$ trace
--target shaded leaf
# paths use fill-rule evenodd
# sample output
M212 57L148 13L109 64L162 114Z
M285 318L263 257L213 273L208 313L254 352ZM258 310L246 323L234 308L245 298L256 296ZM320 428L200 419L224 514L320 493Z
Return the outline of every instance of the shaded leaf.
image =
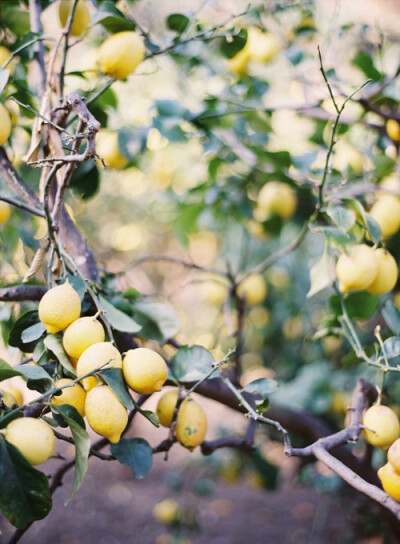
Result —
M61 335L55 334L48 334L44 340L44 345L55 355L62 366L69 372L76 377L76 371L70 362L66 353L63 348L62 339Z
M131 438L127 439L123 438L116 444L111 444L111 453L120 463L128 466L132 471L137 479L141 479L148 473L152 466L153 455L151 447L146 440L139 438Z
M18 347L20 349L25 352L32 352L35 346L34 342L24 342L22 338L22 334L25 329L28 329L34 325L40 323L37 310L35 310L26 313L19 318L15 323L10 333L9 340L9 344L14 347Z
M14 368L4 361L0 359L0 381L16 376L20 376L20 373L14 369Z
M124 14L117 8L113 2L109 1L104 1L100 6L96 13L92 19L92 26L99 24L103 26L109 31L113 33L135 29L135 25L133 22L126 18Z
M384 318L386 323L395 335L400 335L400 312L391 301L387 301L384 306L382 310L382 314Z
M259 395L262 399L266 398L278 388L278 384L275 380L267 378L261 378L253 381L248 384L243 390L244 391L250 393Z
M106 313L106 318L112 327L117 330L125 332L133 333L137 333L142 328L139 324L126 314L119 310L114 306L106 299L100 295L99 300L102 307Z
M308 298L314 295L332 284L333 279L332 274L332 259L329 257L327 244L325 244L324 252L322 256L318 261L314 263L310 270L310 288L307 294Z
M227 37L223 38L220 48L223 55L227 58L233 58L239 51L243 49L247 41L247 29L241 29L239 33L233 34Z
M22 331L21 338L22 342L26 344L34 341L40 338L42 335L46 330L46 329L45 325L41 322L40 322L33 325Z
M122 370L118 368L106 368L99 373L110 387L123 405L129 410L133 410L134 406L132 399L129 393L124 380Z
M179 348L171 360L171 366L173 374L179 381L186 382L195 382L203 378L212 370L212 366L214 359L211 353L204 347L197 345L185 346Z
M346 231L350 230L353 226L356 220L356 217L354 211L348 209L343 206L332 206L327 209L327 214L338 227L343 229Z
M387 339L384 343L384 350L386 355L388 359L396 358L396 357L400 356L400 337L396 336Z
M138 301L133 304L135 318L141 326L140 336L150 339L155 339L161 343L165 343L169 339L175 336L178 332L180 328L180 321L173 306L168 303L142 301Z
M179 34L183 33L187 27L190 21L190 19L186 16L182 14L178 13L173 13L167 16L166 22L168 29L175 31Z
M43 393L44 392L51 388L53 384L53 380L43 367L34 365L18 365L14 367L14 370L18 372L20 376L27 380L27 385L29 389L32 389Z

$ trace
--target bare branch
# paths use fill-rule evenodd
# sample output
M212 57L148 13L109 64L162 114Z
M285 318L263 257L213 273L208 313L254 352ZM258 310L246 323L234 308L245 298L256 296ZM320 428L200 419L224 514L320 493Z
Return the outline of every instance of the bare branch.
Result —
M29 7L30 23L31 31L40 36L43 32L43 28L41 20L41 12L42 12L40 0L29 0ZM42 41L38 41L34 49L35 58L38 64L40 75L40 94L43 95L45 91L46 87L46 71L44 53L45 53L44 46Z
M45 216L44 212L41 210L28 205L10 197L0 195L0 201L3 201L8 203L14 206L38 216L43 217Z
M13 301L25 301L29 300L34 301L39 301L47 291L47 288L43 286L31 285L19 285L15 286L9 287L4 287L0 288L0 301L4 301L8 302Z

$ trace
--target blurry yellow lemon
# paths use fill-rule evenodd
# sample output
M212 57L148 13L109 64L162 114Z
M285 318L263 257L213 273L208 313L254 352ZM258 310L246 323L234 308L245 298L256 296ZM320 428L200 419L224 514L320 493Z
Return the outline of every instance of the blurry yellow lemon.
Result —
M0 224L7 222L11 214L11 208L9 204L3 201L0 201Z
M253 274L248 277L242 282L239 285L238 289L237 289L239 296L244 297L248 305L252 306L253 305L260 304L265 298L267 294L267 287L264 279L262 275L258 274Z
M8 139L11 133L12 124L10 115L6 107L0 102L0 145L3 145Z
M87 29L90 23L90 13L88 7L88 0L78 0L71 29L71 35L76 36L81 36L83 32ZM61 0L59 6L59 19L62 27L66 26L73 4L73 0Z
M145 51L143 41L139 35L133 31L124 31L111 35L102 45L99 50L98 58L100 69L103 73L107 74L116 79L124 79L134 72L138 66L144 59Z
M393 119L389 119L386 123L386 131L388 135L392 140L396 142L400 142L400 126L399 122Z
M81 310L81 302L78 294L68 282L56 286L47 291L40 301L38 309L40 321L44 324L49 333L55 333L65 329L74 321L79 318Z
M88 422L93 431L102 436L108 438L111 443L115 443L119 442L122 433L125 429L128 421L128 417L127 410L113 392L109 386L101 385L90 390L87 394L85 404L85 413Z
M153 508L152 513L155 520L160 523L168 525L172 524L177 521L179 514L179 504L175 500L171 499L166 499L156 504Z
M157 415L161 424L165 427L170 427L172 421L173 415L178 399L179 395L178 391L174 390L173 391L169 391L162 395L158 402L156 410Z
M94 344L104 341L105 337L104 329L101 323L93 316L83 317L78 319L68 326L64 333L63 340L63 346L68 355L76 361L88 347Z
M385 450L399 437L400 430L400 426L398 418L394 411L390 407L379 405L374 405L365 412L362 423L365 428L364 431L367 442L374 446L380 447Z
M85 405L86 393L82 386L76 383L70 387L63 389L62 390L60 395L54 395L52 398L52 404L56 405L68 404L74 407L83 418L85 414ZM72 382L73 380L65 378L64 379L60 379L55 382L55 387L61 387L66 385Z
M10 57L12 53L6 47L2 46L0 46L0 68L7 62ZM5 68L5 69L9 70L11 76L14 72L14 61L10 61L12 62L9 62Z
M297 208L297 199L296 194L292 188L288 184L279 182L267 182L261 189L257 198L257 205L259 210L265 214L265 219L272 215L277 215L284 219L287 219L291 217Z
M219 282L211 280L209 280L201 284L201 290L202 296L206 303L212 305L221 306L224 301L228 295L228 290L227 286Z
M20 115L20 110L18 105L15 101L11 100L6 100L5 105L9 113L11 121L13 126L17 125L18 119ZM24 130L23 132L18 134L26 134Z
M396 501L400 501L400 475L389 462L378 470L378 476L381 481L382 486L386 493Z
M340 291L345 292L353 289L358 290L366 289L372 284L376 277L378 270L378 261L374 250L370 247L364 244L360 244L352 247L348 255L344 253L340 255L336 265L336 274L339 284Z
M20 406L24 404L23 394L22 394L21 390L15 387L5 386L0 383L0 392L3 396L3 402L9 409L16 404Z
M191 451L203 442L207 429L207 417L202 407L197 402L190 398L186 398L180 407L177 418L176 431L176 438L180 444Z
M390 194L385 194L380 196L379 196L369 212L372 217L377 221L381 228L383 238L390 237L398 231L400 227L400 200L397 196Z
M277 55L281 48L278 40L274 35L262 31L257 27L250 27L248 30L248 37L247 48L250 59L260 63L265 63L270 61Z
M110 169L120 169L126 166L129 161L121 152L118 143L118 133L114 131L104 130L100 130L96 137L96 151L101 158L103 159Z
M126 354L123 360L123 372L125 380L131 389L141 394L150 394L157 391L160 391L167 378L168 372L168 368L163 358L156 352L147 348L130 349Z
M379 295L384 294L392 290L396 284L398 276L398 266L393 256L387 251L381 248L374 251L378 264L378 270L374 280L367 288L368 292Z
M387 458L390 464L393 466L394 470L400 474L400 439L398 439L393 442L388 451Z
M40 419L26 417L13 420L6 428L5 437L7 441L17 447L21 453L31 465L37 465L44 462L55 453L55 437L53 432L49 425Z
M81 355L78 360L76 368L77 376L81 377L97 368L102 367L101 369L112 367L118 368L122 368L122 360L121 355L117 348L110 342L99 342L88 347ZM97 385L99 380L94 376L89 376L81 380L82 385L86 391L89 391Z

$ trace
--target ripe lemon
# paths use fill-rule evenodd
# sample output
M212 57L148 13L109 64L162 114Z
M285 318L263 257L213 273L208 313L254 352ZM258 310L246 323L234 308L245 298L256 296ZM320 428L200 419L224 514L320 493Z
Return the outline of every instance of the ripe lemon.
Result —
M87 0L79 0L77 4L71 29L71 35L76 36L81 36L83 32L87 29L90 23L90 13L87 4ZM61 0L59 6L59 18L61 26L65 28L72 8L73 0Z
M387 251L381 248L379 248L374 252L378 262L378 272L373 282L368 286L367 291L374 294L380 295L388 292L392 290L396 284L398 276L398 269L397 264L393 256Z
M3 145L8 139L11 133L12 124L10 115L6 107L0 102L0 145Z
M13 420L6 428L5 437L7 441L17 447L30 464L37 465L44 462L55 453L55 437L53 432L49 425L42 420L28 417Z
M293 189L288 184L279 182L267 182L261 189L257 198L257 204L259 212L264 215L264 220L273 215L277 215L284 219L290 218L296 210L297 206L297 197Z
M8 100L4 103L9 113L11 121L13 126L16 126L18 123L18 119L20 115L20 109L17 103L12 100Z
M378 261L374 250L370 247L364 244L360 244L352 247L349 254L342 253L339 258L336 265L336 274L339 284L340 291L345 292L353 289L358 290L366 289L372 284L376 277L378 270Z
M171 499L166 499L156 504L153 508L152 513L155 520L160 523L168 525L172 524L177 521L179 514L179 504L175 500Z
M109 439L110 442L115 443L119 442L122 433L126 427L128 420L127 410L113 392L109 386L103 385L94 388L87 393L85 405L85 411L87 420L90 426L96 433Z
M80 377L97 368L102 367L102 369L110 367L122 368L122 358L117 348L110 342L99 342L88 347L81 355L76 365L77 376ZM99 383L95 376L90 376L81 380L83 386L86 391L90 391L92 389ZM106 366L105 363L109 363Z
M134 72L138 66L144 59L145 51L143 41L139 35L133 31L124 31L111 35L102 45L99 50L98 59L101 72L107 74L116 79L124 79Z
M257 27L250 27L248 30L248 40L246 45L250 59L260 63L266 63L272 60L280 50L280 43L274 35L262 31Z
M66 352L72 359L77 360L88 347L94 344L104 341L105 337L104 329L101 323L94 317L82 317L73 322L65 331L63 338L63 345Z
M176 431L176 438L180 444L191 451L197 446L201 444L204 440L207 428L207 420L205 412L197 402L187 397L180 407L177 418Z
M370 215L377 221L381 228L382 238L390 237L398 231L400 227L400 200L397 196L390 194L383 194L377 198L370 211Z
M248 64L250 60L250 55L245 45L235 56L227 60L227 65L229 70L237 75L242 76L247 73Z
M21 406L24 402L22 393L19 389L14 387L0 386L0 394L3 396L2 401L8 408L12 408L15 404Z
M128 351L123 360L123 372L125 380L131 389L140 394L150 394L154 392L160 391L166 380L168 375L168 368L163 358L156 352L147 348L136 348Z
M362 424L367 428L364 431L367 442L374 446L380 447L385 450L399 437L400 430L400 426L398 418L394 411L390 407L379 405L374 405L367 410L364 415Z
M257 274L253 274L248 277L242 282L239 284L238 291L239 296L244 297L248 305L253 305L260 304L265 298L267 294L267 287L264 279L261 275Z
M6 47L2 46L0 46L0 69L6 61L7 62L10 57L12 53ZM10 61L12 62L8 63L5 69L9 70L11 76L14 72L14 61Z
M40 300L38 309L40 321L44 324L49 333L55 333L65 329L73 322L79 318L81 310L81 302L78 294L68 282L51 288Z
M3 201L0 201L0 224L7 222L11 214L11 208L9 204ZM1 127L0 130L1 132Z
M110 169L120 169L124 167L128 164L128 160L120 151L118 144L118 133L116 132L105 130L100 130L96 137L96 151L106 163Z
M205 302L211 305L220 306L224 301L227 297L228 293L228 287L218 282L211 280L201 283L201 291L203 298Z
M396 501L400 501L400 474L396 472L391 463L388 463L382 467L378 471L378 476L381 481L382 486L386 493Z
M86 393L83 387L76 382L73 386L66 388L61 391L61 395L54 395L52 398L52 404L57 405L68 404L76 408L76 409L83 418L85 414L85 405ZM58 387L64 386L74 381L66 378L57 380L54 385Z
M400 473L400 439L398 439L393 442L388 451L387 458L389 462L392 466L396 472Z
M396 142L400 142L400 126L399 122L393 119L388 119L386 123L386 131L388 135L392 140Z
M174 390L173 391L169 391L162 395L158 402L156 410L157 415L161 424L165 427L170 427L172 422L173 415L178 399L179 395L178 391Z

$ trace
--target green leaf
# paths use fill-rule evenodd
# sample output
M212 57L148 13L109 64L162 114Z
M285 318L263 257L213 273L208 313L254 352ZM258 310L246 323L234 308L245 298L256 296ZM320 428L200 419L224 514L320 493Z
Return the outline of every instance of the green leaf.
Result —
M123 438L116 444L111 444L111 453L120 463L128 466L132 471L137 479L141 479L148 473L152 466L153 455L151 447L146 440L139 438L131 438L127 439Z
M99 297L100 305L104 310L106 314L106 318L112 327L117 330L124 332L132 333L137 333L142 328L139 324L126 314L119 310L114 306L106 299L100 295Z
M190 23L190 19L186 16L182 14L178 13L172 13L167 17L166 22L168 29L175 31L179 34L182 34Z
M121 402L128 410L132 410L134 408L134 404L126 386L123 376L122 370L118 368L106 368L99 373L110 387Z
M400 335L400 312L391 301L387 301L384 306L382 310L382 314L388 326L392 331L396 335Z
M25 344L35 341L41 337L42 335L46 330L46 329L45 325L41 322L40 322L33 325L22 331L21 338L22 342Z
M374 243L378 242L381 238L381 227L377 222L371 215L366 212L362 204L358 200L354 199L343 199L343 202L347 203L361 217L371 239Z
M174 375L180 382L195 382L203 378L212 370L212 366L214 359L210 352L202 346L196 345L191 346L184 346L179 348L171 360L171 367Z
M110 32L113 33L130 30L135 30L135 25L133 22L126 18L124 14L115 6L113 2L109 1L104 1L100 6L92 20L92 26L100 24Z
M325 244L325 248L322 257L313 264L310 270L310 288L307 294L307 298L309 298L332 284L333 279L332 274L332 266L333 268L332 258L329 257L327 244Z
M356 217L354 211L348 209L343 206L330 206L327 210L327 214L338 227L347 231L351 229L355 223Z
M155 427L159 428L160 426L160 422L158 417L156 413L150 410L143 410L137 406L136 407L136 408L141 415L142 415L152 423Z
M33 468L16 447L8 443L3 437L0 441L0 508L7 519L17 528L22 529L32 522L44 518L51 511L52 503L48 478L41 472Z
M28 12L17 7L2 7L2 25L18 37L22 37L30 32L30 25L29 14Z
M153 339L163 344L169 339L175 336L178 332L180 328L180 321L173 306L168 303L136 301L133 306L135 319L141 326L140 336L149 339Z
M278 384L275 380L267 378L262 378L252 381L242 390L249 393L256 394L262 399L266 398L278 388Z
M388 338L383 345L386 356L388 359L392 359L400 356L400 337L398 336Z
M240 29L239 33L231 34L230 36L223 38L220 49L223 55L227 58L233 58L239 51L243 49L247 41L247 29Z
M377 70L370 55L361 51L359 51L353 60L353 65L357 67L369 78L375 80L379 80L383 77L381 71Z
M356 291L345 296L344 303L350 319L360 320L361 319L369 319L374 313L379 303L379 296L371 294L365 291ZM339 295L334 295L329 298L329 303L336 316L342 315L342 313Z
M69 372L74 376L76 376L76 371L70 362L66 353L63 348L62 339L61 335L57 334L48 334L44 340L44 345L55 355L62 366Z
M67 404L63 404L57 406L53 405L52 409L58 412L69 426L75 443L75 468L73 485L71 493L65 504L65 506L71 501L73 497L79 489L82 483L88 467L88 459L91 445L90 438L85 428L85 424L83 419L74 407Z
M324 235L329 245L337 248L344 249L348 246L354 242L354 236L338 228L334 227L320 227L319 231L320 230Z
M14 368L4 361L0 359L0 381L16 376L20 376L20 373L14 369Z
M73 173L71 180L70 185L74 192L76 194L83 200L88 200L94 196L95 196L99 189L100 183L100 175L99 170L94 162L90 161L80 163Z
M53 386L53 380L43 367L34 365L26 365L18 365L14 367L14 370L18 372L19 376L20 376L27 380L27 388L38 391L44 393Z
M138 156L146 148L146 144L148 132L148 127L141 127L134 130L130 128L124 128L118 131L118 145L122 153L125 157L131 161L134 161Z
M40 321L38 316L38 312L35 310L26 313L19 318L15 323L10 333L9 340L9 344L14 347L18 347L21 351L28 352L32 352L35 346L35 342L27 342L25 343L22 339L22 334L25 329L28 329L34 325L38 324Z
M86 289L84 281L78 276L71 273L67 273L68 281L70 284L78 294L80 298L81 302L82 301L85 295L86 291Z

